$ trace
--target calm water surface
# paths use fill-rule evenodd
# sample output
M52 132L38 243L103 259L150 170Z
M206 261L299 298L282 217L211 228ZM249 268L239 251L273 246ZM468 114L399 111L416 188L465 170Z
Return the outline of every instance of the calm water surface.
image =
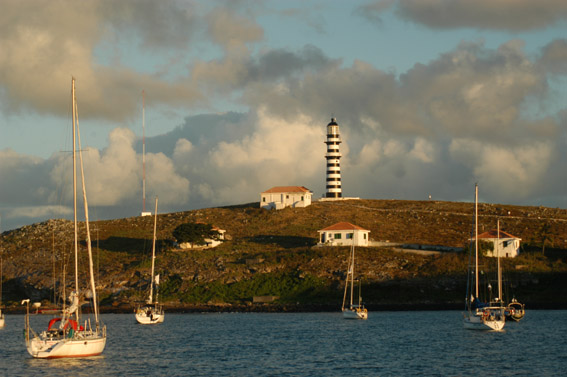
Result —
M136 325L133 314L108 314L102 316L108 331L107 346L102 356L84 359L39 360L31 358L25 349L23 337L24 315L6 315L6 328L0 330L0 375L15 376L312 376L360 375L365 376L453 376L472 375L495 376L552 376L567 375L567 311L528 311L521 323L507 323L504 332L477 332L463 329L461 313L455 311L371 312L367 321L344 320L340 313L304 313L166 314L165 323L154 326ZM33 316L32 325L37 331L47 325L49 316Z

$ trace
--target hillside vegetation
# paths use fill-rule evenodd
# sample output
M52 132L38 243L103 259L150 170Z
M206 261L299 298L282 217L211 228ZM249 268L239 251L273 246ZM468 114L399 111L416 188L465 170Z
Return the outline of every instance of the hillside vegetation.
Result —
M156 265L161 278L160 299L171 310L334 310L340 307L349 250L345 247L316 247L318 230L341 221L347 221L370 230L370 240L389 242L392 246L357 248L357 271L362 282L364 300L370 309L421 308L461 308L464 302L468 254L464 252L443 252L433 255L402 252L398 244L429 245L423 248L435 249L439 246L465 248L471 233L473 203L426 201L371 200L350 200L335 202L316 202L305 208L266 211L258 203L158 215L158 251ZM499 218L501 229L522 239L523 251L521 257L503 261L506 293L534 307L563 307L566 289L567 210L538 207L479 204L479 231L494 229ZM72 223L66 220L51 220L3 233L0 239L3 262L3 303L14 310L21 299L28 298L48 305L61 290L63 269L66 273L67 293L73 280ZM153 217L134 217L122 219L93 222L91 226L99 295L104 310L131 310L131 306L145 297L149 279ZM217 248L202 250L175 250L172 232L177 226L187 222L204 222L226 230L226 241ZM273 303L254 305L253 296L277 296ZM494 259L481 259L486 277L493 273ZM84 249L79 260L86 271Z

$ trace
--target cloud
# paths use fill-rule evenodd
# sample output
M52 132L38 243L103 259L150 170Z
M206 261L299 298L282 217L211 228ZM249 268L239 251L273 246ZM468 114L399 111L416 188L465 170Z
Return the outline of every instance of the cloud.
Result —
M85 174L87 178L87 191L90 203L94 206L106 207L116 205L132 204L141 198L142 168L141 156L133 149L135 136L131 130L118 127L109 134L109 146L102 151L91 149L84 153ZM189 181L184 177L179 176L175 169L172 161L162 153L146 153L146 179L147 183L146 190L147 197L156 195L160 197L160 203L167 205L172 203L181 204L186 203L189 193Z
M73 214L72 209L68 207L62 206L46 205L48 206L24 207L19 207L8 210L6 217L9 219L18 218L29 218L33 219L38 218L50 218L64 216L69 216Z
M383 21L382 14L388 11L396 2L396 0L381 0L379 1L374 1L363 5L356 8L352 13L356 15L366 19L371 22L377 25L382 25Z
M341 61L328 58L318 47L307 45L297 51L292 51L285 49L279 49L269 50L261 54L256 58L247 54L229 54L221 59L210 61L198 61L194 65L192 80L198 83L204 88L218 93L228 90L238 90L252 87L258 83L264 84L273 83L283 80L288 80L293 77L302 77L307 72L317 72L339 66Z
M411 156L425 163L430 163L434 161L434 147L431 143L426 140L422 138L418 138L415 142L413 148L410 152Z
M536 62L525 55L522 42L514 40L503 44L495 50L485 48L482 43L464 43L427 64L417 64L398 78L394 74L377 69L364 62L355 61L351 67L330 66L324 70L306 74L300 80L290 77L276 85L260 83L247 87L242 98L251 108L260 102L268 114L290 120L301 114L311 114L313 119L324 119L331 113L338 117L344 134L350 137L349 145L358 151L369 137L395 135L401 138L419 136L427 140L443 137L457 137L472 136L482 139L493 139L518 141L532 138L540 124L545 124L548 130L557 129L547 118L526 118L522 111L528 106L537 107L545 98L548 88L547 77Z
M229 9L218 7L209 13L206 18L208 26L209 33L213 42L222 46L233 53L237 53L242 52L247 53L247 48L244 46L248 43L260 41L263 36L263 29L248 17L241 16Z
M153 103L174 106L190 103L201 104L206 102L204 96L193 86L187 84L187 77L169 82L158 76L136 71L125 64L119 51L137 36L141 36L140 46L145 45L182 48L187 42L189 25L195 22L192 13L177 7L176 2L126 1L118 3L103 1L76 2L71 0L57 1L36 1L4 2L0 23L0 48L3 52L0 61L0 72L9 73L0 75L2 111L8 115L28 111L66 116L68 109L71 76L76 76L82 117L121 121L131 118L139 109L139 94L143 88L152 94ZM116 54L109 62L104 61L108 54ZM138 55L144 56L147 52L135 50Z
M363 14L365 18L380 24L381 20L380 15L391 7L391 3L395 2L394 8L397 15L406 20L424 25L433 29L446 29L467 28L518 31L526 30L543 29L547 27L567 20L567 3L562 0L546 0L542 1L522 0L477 0L473 1L465 0L379 0L365 5L356 13Z
M275 185L293 184L309 186L319 167L323 175L324 153L324 125L314 123L312 119L306 116L300 117L293 122L274 117L259 109L257 113L247 115L247 121L255 127L250 132L230 141L207 141L205 146L197 143L188 148L188 141L178 141L174 154L175 158L176 170L184 172L191 177L196 189L191 195L197 195L193 200L200 202L206 200L215 205L254 201L261 191ZM233 128L228 123L226 128Z
M20 154L10 149L0 150L0 203L7 207L37 203L45 204L45 190L46 174L43 169L44 165L44 161L36 157ZM48 160L47 165L51 165Z
M542 57L538 62L544 71L557 74L567 74L567 39L558 39L550 43L542 48Z
M16 153L10 150L2 150L0 154L0 176L11 179L2 179L0 207L9 218L44 218L54 216L66 216L72 212L72 161L70 153L56 154L47 159L34 158ZM132 216L141 201L142 171L142 157L134 149L135 136L132 131L122 128L117 128L110 133L108 147L102 150L83 147L86 187L89 206L105 209L113 207L121 208L123 216L128 213ZM189 197L189 180L177 173L173 160L162 153L146 153L147 198L158 195L164 208L186 205ZM81 184L80 170L78 174L79 196Z
M489 196L507 202L521 200L533 193L538 187L548 173L553 153L553 147L547 143L541 142L514 147L480 143L478 140L454 139L449 148L452 157L471 169L473 173Z
M131 0L116 2L112 0L104 0L99 2L100 19L104 20L106 37L114 40L123 39L125 33L134 40L139 40L140 48L162 51L168 48L186 48L198 32L200 23L198 15L198 7L190 1L181 3L173 1Z
M288 7L271 7L252 1L218 1L211 4L189 1L89 1L26 1L5 3L0 19L0 105L4 114L35 113L68 117L70 75L76 75L80 118L101 119L113 128L105 148L89 148L84 153L89 202L108 218L138 214L141 200L141 140L123 126L140 114L140 92L144 88L153 109L187 117L170 132L160 120L145 124L153 136L147 138L146 170L148 198L159 195L161 212L256 201L261 190L277 185L304 185L320 195L325 191L325 127L331 117L337 117L341 131L343 188L345 196L408 199L429 197L451 200L470 199L471 185L478 179L488 200L535 204L564 197L566 149L564 105L552 106L560 101L557 85L566 73L567 42L562 38L543 45L539 55L527 53L522 39L512 39L493 49L478 41L464 41L427 62L417 63L401 74L383 70L363 60L347 63L306 40L302 45L273 47L262 27L260 16L288 13L295 19L311 17ZM379 23L394 15L437 30L461 27L513 31L544 28L565 20L565 1L503 1L389 0L370 2L360 8L366 18ZM22 219L27 215L40 217L68 208L71 192L69 186L70 155L56 154L44 160L7 149L0 151L0 209Z

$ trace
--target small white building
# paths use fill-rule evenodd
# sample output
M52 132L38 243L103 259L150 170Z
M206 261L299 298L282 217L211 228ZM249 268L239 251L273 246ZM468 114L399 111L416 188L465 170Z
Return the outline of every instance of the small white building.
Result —
M226 230L221 229L215 226L212 226L212 230L217 231L219 235L217 239L204 238L205 245L196 245L190 242L179 243L178 246L181 249L204 249L213 248L219 245L224 242Z
M260 207L266 209L274 209L278 210L287 207L308 207L311 203L312 192L308 189L302 186L277 186L261 193L260 203Z
M495 229L478 235L479 241L485 241L493 243L493 250L486 253L488 257L496 257L513 258L519 255L520 251L520 243L521 239L508 233L501 230L499 235L497 230ZM497 245L499 240L499 247Z
M370 231L347 222L340 222L325 228L319 231L319 246L350 246L354 243L355 246L369 246L369 235Z

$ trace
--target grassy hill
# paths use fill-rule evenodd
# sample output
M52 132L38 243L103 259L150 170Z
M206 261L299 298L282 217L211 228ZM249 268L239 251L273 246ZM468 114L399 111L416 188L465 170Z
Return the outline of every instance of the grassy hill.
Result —
M394 243L465 247L472 227L473 203L383 200L349 200L336 202L316 202L306 208L267 211L259 208L259 203L158 215L158 254L156 265L161 277L160 300L171 310L333 310L341 304L348 247L314 247L318 240L318 230L340 221L347 221L370 230L370 240L391 242L392 246L357 249L357 270L363 283L364 300L371 309L400 308L462 308L465 294L468 256L463 252L444 252L433 256L401 252ZM503 261L506 292L533 307L565 307L567 267L565 260L567 245L567 210L541 207L525 207L489 204L479 204L480 231L494 229L499 218L502 230L522 238L523 252L520 257ZM20 300L28 297L47 305L62 288L61 271L66 270L67 292L73 279L72 222L64 220L52 220L3 233L0 242L4 263L3 303L14 309ZM153 217L134 217L91 223L99 295L105 310L130 310L133 302L144 297L149 279ZM205 222L226 230L227 241L215 249L186 251L175 249L172 232L177 225L191 221ZM273 304L253 305L253 296L279 296ZM482 259L483 269L488 277L493 269L494 260ZM81 265L85 266L85 252L81 252ZM541 252L545 238L545 253Z

